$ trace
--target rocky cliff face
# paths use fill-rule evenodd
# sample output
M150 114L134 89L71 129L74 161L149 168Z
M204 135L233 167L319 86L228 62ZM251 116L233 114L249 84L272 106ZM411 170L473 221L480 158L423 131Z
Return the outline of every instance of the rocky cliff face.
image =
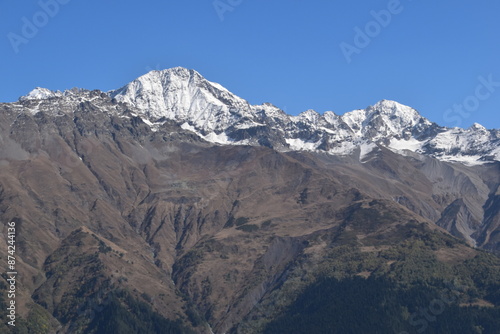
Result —
M475 127L467 130L442 128L422 118L415 110L389 101L344 115L308 113L290 117L272 105L253 106L193 71L178 68L149 74L120 89L109 93L76 89L62 93L38 89L13 104L0 104L0 207L3 222L18 220L19 265L22 312L26 318L34 302L63 334L92 323L85 310L99 308L108 292L125 289L168 319L180 319L200 333L224 333L244 322L252 329L250 314L256 314L282 286L298 288L299 272L305 282L322 270L324 257L339 246L347 246L375 253L416 236L439 235L438 240L451 240L448 232L474 246L494 252L500 252L499 213L500 164L494 161L498 132ZM452 146L440 152L441 138L452 135L470 139L456 151ZM458 258L465 261L477 252L454 240ZM456 158L478 156L474 164L450 163L452 152ZM434 251L449 252L451 241L442 242ZM418 142L419 149L409 149L405 145Z

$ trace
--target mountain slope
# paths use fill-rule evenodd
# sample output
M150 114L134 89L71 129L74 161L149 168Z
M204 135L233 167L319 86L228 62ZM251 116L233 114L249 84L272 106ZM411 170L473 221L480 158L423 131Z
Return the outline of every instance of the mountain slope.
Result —
M400 304L410 311L394 313L400 330L416 330L405 316L430 303L445 282L456 282L463 288L450 308L461 310L470 305L485 305L493 312L499 311L498 286L500 267L497 257L476 248L499 252L499 162L468 165L436 159L432 154L405 152L390 147L390 142L435 138L442 129L419 116L413 109L388 101L341 116L311 111L291 117L271 105L248 106L245 102L190 70L175 69L150 73L158 78L110 93L77 89L56 93L39 89L16 103L0 104L0 209L2 222L16 220L18 228L19 313L32 328L50 328L58 333L104 331L107 316L113 328L141 328L156 333L140 317L162 324L177 333L260 333L280 322L279 313L295 315L294 303L323 279L337 279L344 285L361 276L356 286L373 291L369 276L388 282L387 290L409 295L426 296L414 303ZM473 326L490 326L488 311L479 308L477 320L469 320ZM168 110L143 106L164 103ZM214 113L196 113L202 105ZM224 139L229 145L213 144L214 139ZM121 100L128 93L139 100ZM1 238L0 247L6 249L5 238ZM217 115L223 115L221 124L216 122ZM289 142L303 148L295 151ZM475 135L475 129L461 130Z
M106 107L107 111L118 117L143 120L152 131L157 131L163 125L173 123L207 141L220 144L264 146L283 152L295 151L326 152L333 156L358 156L360 162L381 169L386 169L384 173L402 168L393 158L382 149L387 148L398 155L407 156L420 175L431 182L425 193L421 192L409 201L406 196L414 189L405 189L391 197L435 223L441 218L440 224L475 245L478 239L483 247L496 238L496 234L488 228L496 223L496 206L485 212L485 206L495 203L491 197L496 190L497 178L494 172L488 172L484 177L475 175L482 172L482 167L469 171L462 165L446 166L426 157L433 157L443 161L459 161L467 165L484 165L487 170L495 170L499 149L499 130L488 130L477 124L466 130L457 128L449 129L430 122L413 109L391 101L382 101L364 110L356 110L340 116L328 111L323 116L311 110L296 116L290 116L270 104L253 107L218 84L208 81L195 71L182 68L175 68L167 70L150 72L120 89L107 93L111 98L112 107ZM100 110L105 93L75 89L63 92L51 92L45 89L38 88L11 106L19 113L35 114L40 111L53 115L70 115L84 102L90 110ZM443 213L441 205L448 206L457 201L456 209L462 212L454 222L450 222L451 216L441 217ZM426 202L421 200L432 193L432 198Z

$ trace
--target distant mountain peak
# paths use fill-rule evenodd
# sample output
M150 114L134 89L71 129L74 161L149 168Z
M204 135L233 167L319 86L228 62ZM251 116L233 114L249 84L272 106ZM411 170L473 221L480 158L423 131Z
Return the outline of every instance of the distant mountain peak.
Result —
M374 114L376 113L393 117L398 117L407 121L415 120L419 120L423 117L418 111L411 107L407 106L395 101L389 100L381 100L374 105L367 108L367 109L370 114Z
M299 121L305 121L312 124L316 124L318 121L322 116L316 111L312 109L310 109L301 113L297 116L293 117L294 120Z
M193 123L195 127L207 132L215 130L220 131L229 125L229 120L237 113L242 110L248 110L250 106L247 101L233 94L219 84L208 81L196 71L180 67L159 71L152 71L134 80L120 89L109 92L110 96L122 102L130 103L144 112L146 117L153 121L164 118Z
M378 108L391 109L391 110L396 109L409 108L409 107L398 102L393 100L383 99L374 104L373 106L374 108Z
M76 96L84 92L90 92L89 90L75 87L70 89L68 89L62 92L58 90L59 91L53 91L46 88L37 87L31 91L26 95L19 98L19 101L41 100L45 100L53 98L58 98L72 96Z
M478 131L487 131L487 129L482 125L478 123L473 123L469 128L469 130Z
M38 87L35 88L26 95L21 97L20 96L20 100L34 100L47 99L49 98L62 96L63 93L59 91L53 91L46 88Z

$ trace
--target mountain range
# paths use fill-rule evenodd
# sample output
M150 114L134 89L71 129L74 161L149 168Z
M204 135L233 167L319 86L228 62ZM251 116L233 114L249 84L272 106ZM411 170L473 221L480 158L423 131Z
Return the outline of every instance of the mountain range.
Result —
M358 148L363 147L367 149L372 143L384 146L392 150L403 154L408 151L435 157L443 161L463 162L469 165L486 163L500 160L500 129L489 130L476 123L468 129L442 127L421 116L416 110L393 101L382 100L373 106L339 115L329 111L321 115L312 109L292 117L270 103L259 105L251 105L245 100L233 94L219 84L207 80L194 70L178 67L162 71L152 71L140 77L121 88L107 93L110 97L135 107L138 111L138 115L155 129L166 120L173 120L185 129L190 130L211 143L238 145L257 145L270 147L280 151L294 151L299 150L316 151L339 155L350 155ZM22 101L44 99L58 97L70 97L75 91L54 92L40 87L21 98Z
M344 308L353 312L343 318L330 317L326 326L338 326L338 332L364 333L367 329L349 317L375 309L360 311L367 303L359 296L348 302L331 297L325 301L315 291L331 291L337 297L340 291L367 289L367 295L384 287L387 297L381 298L394 307L393 316L383 315L378 332L419 332L423 325L414 315L438 297L438 291L451 284L458 298L442 312L441 321L427 319L426 328L435 333L457 332L454 326L462 318L461 327L496 334L500 297L500 130L489 130L476 123L468 129L444 127L425 119L415 109L385 99L372 106L340 115L328 111L321 115L311 109L293 117L271 104L253 105L192 70L179 67L145 74L121 88L107 92L74 88L63 92L37 88L13 103L0 103L0 210L3 223L17 221L20 323L27 330L44 327L43 333L278 333L291 324L305 333L326 332L307 312L311 299L325 306L312 314ZM7 250L4 237L0 246Z

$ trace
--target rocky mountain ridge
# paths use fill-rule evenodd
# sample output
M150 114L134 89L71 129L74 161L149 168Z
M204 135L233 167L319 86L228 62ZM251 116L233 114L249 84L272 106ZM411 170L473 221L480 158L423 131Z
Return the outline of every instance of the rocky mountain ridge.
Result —
M251 105L245 100L233 94L219 84L208 81L196 71L178 67L161 71L152 71L136 79L119 89L108 92L109 96L136 108L138 115L154 128L161 124L166 120L173 120L186 129L194 132L209 142L234 145L261 145L284 151L301 150L323 152L336 155L350 155L362 145L366 148L372 143L384 146L394 151L402 154L406 151L432 156L444 161L454 161L471 165L487 163L500 160L500 129L487 130L477 123L467 129L443 127L429 121L412 108L393 101L383 100L365 109L355 110L340 116L328 110L322 115L313 110L306 111L296 116L291 116L271 104ZM64 92L54 92L38 87L19 101L38 101L57 98L70 101L80 91L76 89Z

